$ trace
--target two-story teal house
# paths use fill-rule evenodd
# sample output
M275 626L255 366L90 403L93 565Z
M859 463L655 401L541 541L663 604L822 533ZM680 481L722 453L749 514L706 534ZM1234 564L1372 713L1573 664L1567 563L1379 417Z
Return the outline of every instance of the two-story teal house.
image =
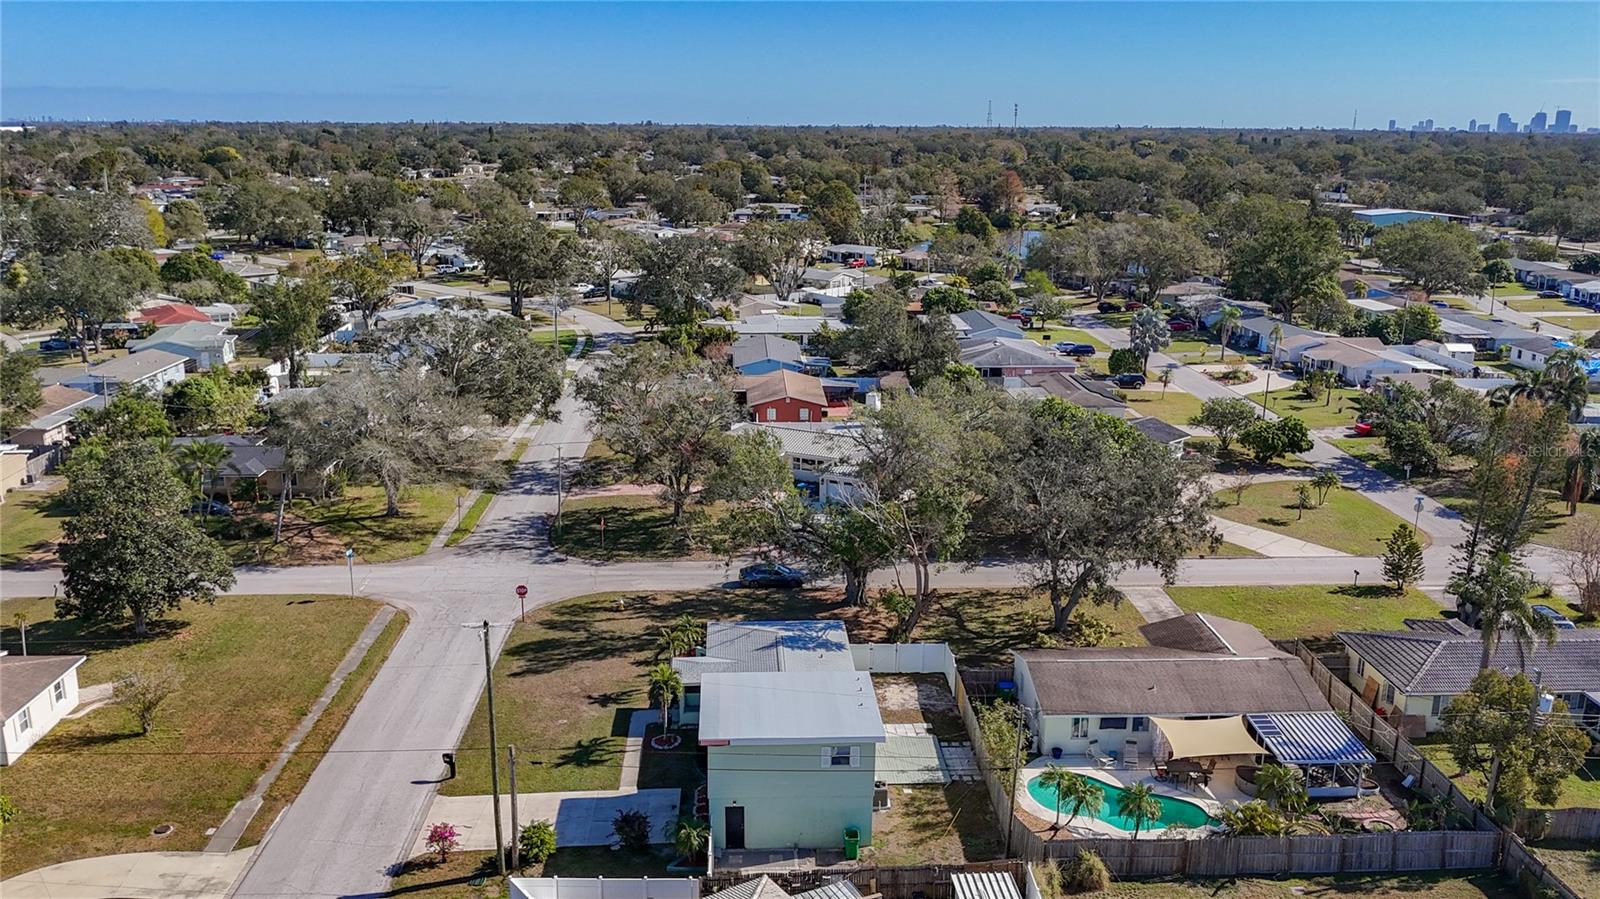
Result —
M698 742L707 749L708 811L715 849L828 849L841 847L847 827L858 829L863 845L870 842L877 748L886 738L870 674L856 670L843 623L834 621L708 622L706 644L700 654L673 660L686 688L677 715L680 726L698 725Z

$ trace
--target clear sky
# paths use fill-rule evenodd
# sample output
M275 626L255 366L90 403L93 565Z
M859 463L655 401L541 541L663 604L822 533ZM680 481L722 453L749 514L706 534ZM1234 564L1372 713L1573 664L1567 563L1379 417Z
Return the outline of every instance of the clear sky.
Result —
M1009 124L1015 102L1023 125L1332 126L1382 127L1393 117L1404 126L1423 118L1458 127L1507 111L1521 123L1539 109L1571 108L1580 127L1600 125L1600 2L1562 3L802 3L32 3L0 2L0 116L110 119L587 121L803 124L982 124L989 99L997 123Z

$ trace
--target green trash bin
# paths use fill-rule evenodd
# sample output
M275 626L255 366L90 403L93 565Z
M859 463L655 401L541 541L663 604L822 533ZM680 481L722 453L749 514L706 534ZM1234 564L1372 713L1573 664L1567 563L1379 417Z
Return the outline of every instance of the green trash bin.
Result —
M857 860L859 855L860 833L859 829L855 827L847 827L844 832L844 856L846 860Z

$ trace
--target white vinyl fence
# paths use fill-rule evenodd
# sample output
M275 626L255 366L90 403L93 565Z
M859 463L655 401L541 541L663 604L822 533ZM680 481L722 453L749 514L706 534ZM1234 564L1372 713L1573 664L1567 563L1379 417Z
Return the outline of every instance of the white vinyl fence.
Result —
M701 883L698 877L670 878L637 878L571 877L525 878L512 877L510 881L509 899L699 899Z
M855 670L873 673L935 673L943 675L951 692L955 694L957 678L955 659L947 644L939 643L880 643L860 644L852 643L850 647Z

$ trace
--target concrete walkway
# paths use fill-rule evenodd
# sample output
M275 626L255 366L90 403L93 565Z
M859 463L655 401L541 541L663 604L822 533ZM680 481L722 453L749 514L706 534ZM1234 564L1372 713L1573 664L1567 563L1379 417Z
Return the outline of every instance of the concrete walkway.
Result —
M1225 541L1269 557L1328 557L1347 556L1347 553L1278 533L1274 531L1236 522L1216 516L1211 516L1211 522L1221 533Z
M335 670L324 690L299 723L273 762L257 781L248 795L237 803L213 835L206 848L206 853L231 853L263 803L265 794L275 781L293 754L323 713L347 678L361 662L396 613L393 607L383 606L374 615Z
M252 847L225 853L197 852L148 852L95 857L66 862L34 870L0 882L0 894L7 899L181 899L224 899L256 849Z
M106 705L114 698L114 683L108 682L80 688L79 693L79 705L72 711L62 717L67 720L80 718Z
M1184 612L1161 587L1121 587L1121 592L1149 623L1181 616Z
M638 790L638 779L643 757L643 740L649 725L659 720L659 711L637 709L630 717L621 764L618 790L518 793L518 823L549 819L556 825L558 846L604 846L613 843L612 821L621 809L638 809L648 814L654 826L676 820L681 792L678 788ZM494 815L491 795L453 796L436 795L428 811L426 823L449 822L460 831L461 848L473 850L494 848ZM426 826L422 827L413 846L412 857L426 853ZM510 840L509 797L501 798L500 813Z

